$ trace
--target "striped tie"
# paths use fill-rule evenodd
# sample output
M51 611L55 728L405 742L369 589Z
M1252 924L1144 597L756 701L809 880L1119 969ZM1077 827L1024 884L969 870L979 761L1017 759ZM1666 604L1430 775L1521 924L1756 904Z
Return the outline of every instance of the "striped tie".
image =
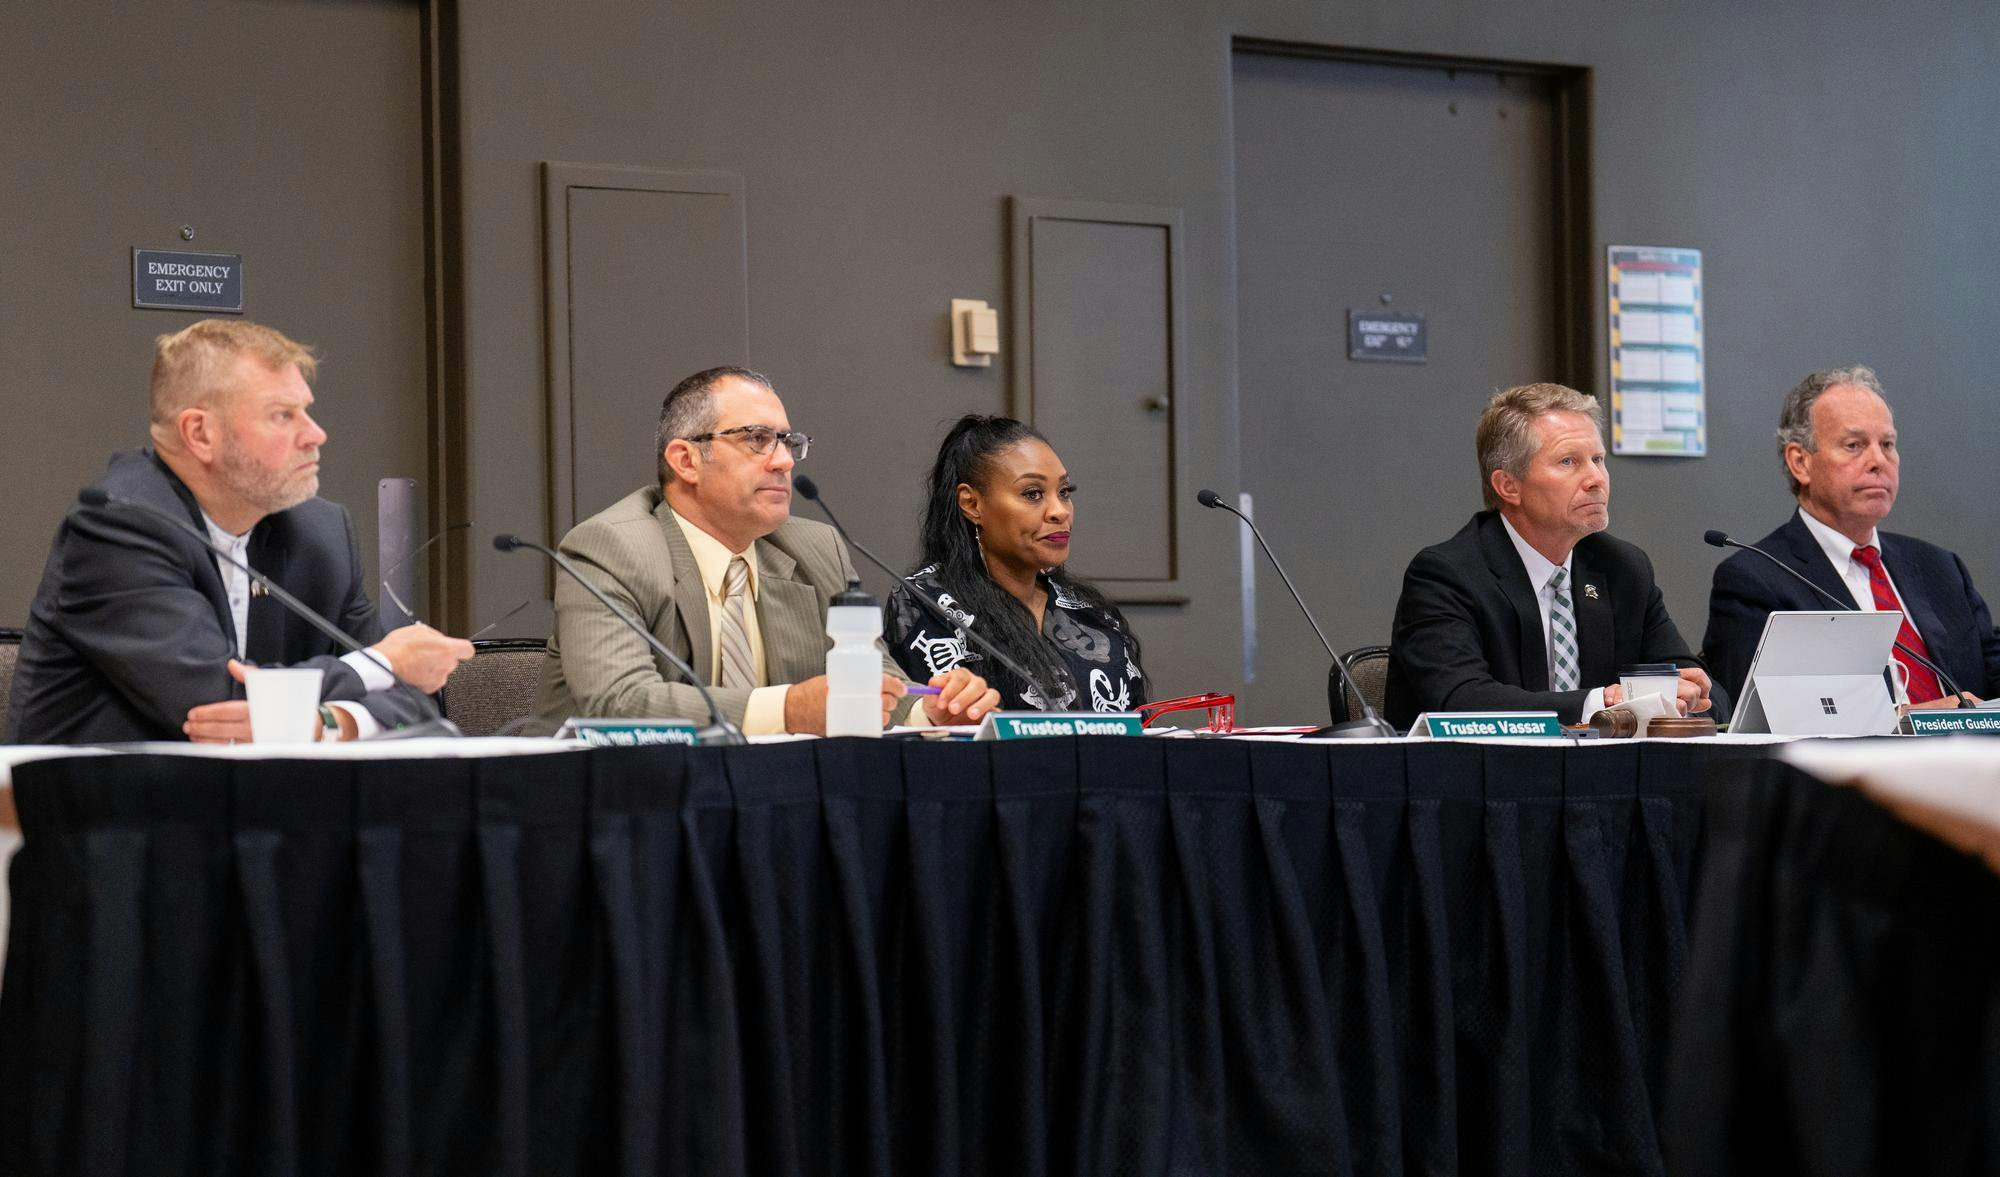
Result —
M748 571L747 562L740 556L731 561L725 576L723 605L720 617L718 643L721 668L719 677L720 685L725 688L744 689L754 688L757 684L746 623Z
M1557 568L1549 581L1553 602L1551 613L1551 677L1554 690L1561 693L1578 689L1580 678L1575 622L1571 598L1566 589L1567 569Z

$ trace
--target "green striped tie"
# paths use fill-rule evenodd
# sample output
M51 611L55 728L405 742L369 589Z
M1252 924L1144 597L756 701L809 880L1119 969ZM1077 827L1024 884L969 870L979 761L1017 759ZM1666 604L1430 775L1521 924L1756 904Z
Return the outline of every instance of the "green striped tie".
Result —
M1553 600L1551 615L1551 675L1554 691L1565 692L1577 689L1580 681L1579 659L1572 599L1566 589L1567 569L1557 568L1549 582Z

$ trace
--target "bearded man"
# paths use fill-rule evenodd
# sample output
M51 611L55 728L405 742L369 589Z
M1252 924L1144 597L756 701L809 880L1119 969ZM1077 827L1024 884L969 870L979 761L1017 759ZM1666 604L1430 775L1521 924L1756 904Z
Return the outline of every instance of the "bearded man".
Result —
M320 448L328 436L310 416L316 361L312 351L271 328L242 320L205 320L157 340L151 385L150 447L115 455L97 486L112 497L105 505L74 505L60 526L30 611L16 670L5 739L22 743L90 743L149 740L247 741L251 734L242 684L246 666L303 666L323 669L320 737L350 740L424 717L422 703L368 657L341 649L188 534L117 500L131 500L179 516L329 618L417 689L435 692L458 663L472 655L471 644L417 623L385 634L365 587L351 519L343 506L317 498Z

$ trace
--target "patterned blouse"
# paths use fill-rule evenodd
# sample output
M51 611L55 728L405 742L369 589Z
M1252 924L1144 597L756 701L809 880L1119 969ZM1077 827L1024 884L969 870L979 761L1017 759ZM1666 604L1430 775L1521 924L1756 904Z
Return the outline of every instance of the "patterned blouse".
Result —
M1053 703L1043 699L1037 689L1014 682L1014 676L975 647L969 650L964 628L976 626L977 619L959 608L950 590L939 581L935 564L921 569L896 587L885 607L884 640L890 652L910 678L921 683L966 661L1001 692L1003 710L1132 711L1146 702L1144 676L1131 651L1122 617L1073 597L1044 577L1038 580L1049 595L1041 632L1066 673ZM948 632L938 619L911 597L912 591L926 593L961 624Z

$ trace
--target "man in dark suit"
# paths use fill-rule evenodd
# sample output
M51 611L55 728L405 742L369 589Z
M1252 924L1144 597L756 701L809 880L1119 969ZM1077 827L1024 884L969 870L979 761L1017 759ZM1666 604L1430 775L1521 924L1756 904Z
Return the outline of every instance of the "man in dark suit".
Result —
M368 658L340 649L191 537L143 511L111 504L73 507L62 522L31 609L16 668L6 732L9 742L68 743L185 739L231 743L250 738L247 702L241 696L246 663L322 668L321 738L354 738L423 717L427 708ZM385 634L366 591L351 523L345 508L317 497L319 448L327 436L309 415L313 353L275 330L245 321L205 320L157 341L151 396L152 448L115 455L98 486L116 498L143 503L183 518L368 645L407 683L432 692L472 650L469 643L416 624Z
M1874 371L1861 366L1812 373L1784 401L1777 438L1780 458L1798 506L1788 521L1756 544L1835 598L1866 611L1898 609L1906 614L1898 641L1943 667L1961 689L1986 698L2000 691L2000 643L1987 607L1958 555L1921 539L1877 530L1892 509L1899 487L1900 457L1893 417ZM1829 609L1832 604L1755 553L1738 551L1714 570L1704 649L1720 681L1743 695L1743 684L1770 611ZM1908 697L1913 704L1936 701L1947 693L1933 673L1898 650L1894 656L1908 670Z
M1667 612L1645 552L1602 533L1608 525L1609 476L1602 436L1602 412L1595 399L1556 384L1533 384L1506 390L1492 397L1478 425L1477 447L1486 505L1452 539L1419 552L1406 572L1394 619L1385 701L1388 722L1406 728L1424 711L1554 711L1568 724L1621 701L1620 670L1632 664L1694 661ZM1701 668L1681 668L1677 702L1686 713L1710 710L1710 680Z

